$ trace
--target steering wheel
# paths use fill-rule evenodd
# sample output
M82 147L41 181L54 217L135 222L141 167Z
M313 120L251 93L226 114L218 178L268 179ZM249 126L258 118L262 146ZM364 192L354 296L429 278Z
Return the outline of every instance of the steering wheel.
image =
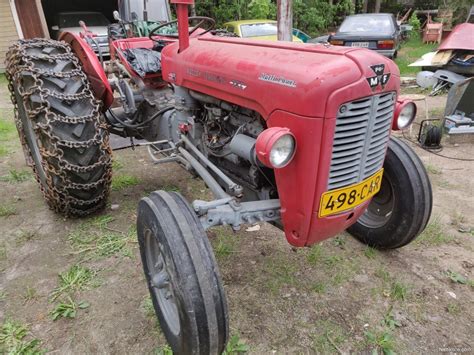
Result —
M189 35L191 35L195 32L202 27L205 31L199 34L200 36L205 34L209 32L215 28L217 22L213 18L200 16L189 17L189 22L195 21L199 21L195 27L189 31ZM164 23L155 28L149 33L149 37L152 41L157 42L161 42L152 37L157 35L165 37L174 38L179 38L179 34L158 34L157 32L164 27L177 23L179 21L176 20ZM201 26L206 23L208 25L204 27Z

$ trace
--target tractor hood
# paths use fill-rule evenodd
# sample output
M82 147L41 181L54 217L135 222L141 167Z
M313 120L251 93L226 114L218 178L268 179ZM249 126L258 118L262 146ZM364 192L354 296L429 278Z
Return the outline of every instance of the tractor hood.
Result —
M164 48L162 55L163 78L173 84L181 86L257 111L266 119L273 112L280 110L307 117L336 117L337 108L334 104L328 105L330 96L336 97L340 104L354 99L368 96L387 90L398 91L399 73L397 66L391 61L370 50L315 44L310 44L248 40L239 38L217 38L208 35L195 39L191 39L189 47L180 53L177 42ZM383 85L374 85L374 77L389 73L389 80ZM382 72L375 73L375 67L382 68Z

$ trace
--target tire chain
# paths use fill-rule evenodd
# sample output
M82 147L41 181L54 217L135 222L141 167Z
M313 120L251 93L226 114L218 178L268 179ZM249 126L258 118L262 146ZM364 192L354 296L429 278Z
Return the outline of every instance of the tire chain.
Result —
M32 120L37 138L40 134L47 136L51 147L39 149L42 160L42 167L46 173L47 187L41 182L36 165L32 164L35 177L45 198L52 209L68 216L85 216L102 209L109 193L112 176L112 168L111 151L108 134L103 133L108 131L108 126L101 112L102 103L94 97L87 77L83 71L80 63L67 43L44 39L34 39L32 40L21 40L14 44L9 50L6 57L7 68L6 73L11 100L14 106L15 120L25 154L28 160L32 160L32 155L25 136L20 117L14 89L14 82L24 103L33 95L39 97L39 108L33 109L25 104L23 105L27 113L28 119ZM73 142L64 140L54 134L53 125L58 123L81 124L94 122L96 134L93 138L83 142ZM89 115L76 117L67 117L52 111L48 101L49 97L65 101L74 101L88 99L92 104L93 110ZM101 156L96 163L86 166L80 166L72 164L65 159L62 147L83 149L93 145L100 145ZM79 77L84 89L78 94L62 94L42 87L42 77L68 78ZM72 62L75 68L67 72L58 72L36 68L34 62L35 60L49 61L53 63L58 60L66 60ZM78 174L90 172L102 166L105 172L102 178L92 183L73 183L68 175L68 170ZM90 190L103 186L103 190L100 195L92 199L86 200L77 199L69 194L68 190ZM51 55L47 54L35 55L28 53L29 49L55 48L66 52L62 54ZM34 80L34 86L27 92L21 90L21 79L26 71ZM53 175L61 179L61 187L63 191L59 191L52 179ZM44 114L45 123L40 123L36 120L39 114ZM78 209L73 206L88 207L85 209ZM53 166L51 159L55 162Z

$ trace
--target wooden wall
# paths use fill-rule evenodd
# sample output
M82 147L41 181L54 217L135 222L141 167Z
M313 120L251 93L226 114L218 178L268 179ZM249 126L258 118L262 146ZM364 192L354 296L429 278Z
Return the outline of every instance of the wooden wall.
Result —
M16 27L13 18L12 12L10 6L9 0L0 0L0 58L0 72L3 72L5 69L5 55L8 49L12 43L18 39L18 35Z

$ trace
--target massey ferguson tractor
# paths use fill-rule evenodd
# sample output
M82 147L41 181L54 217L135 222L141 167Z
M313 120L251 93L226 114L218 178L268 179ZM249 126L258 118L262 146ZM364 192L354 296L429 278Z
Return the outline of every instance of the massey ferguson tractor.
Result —
M214 200L189 202L177 192L156 191L139 201L137 222L139 246L145 275L159 322L172 350L178 354L218 354L225 349L229 331L226 300L218 268L205 231L215 226L225 225L237 231L245 224L268 222L283 230L288 242L294 247L308 247L346 230L361 242L380 249L399 248L413 241L425 228L432 210L432 190L426 171L417 155L403 142L391 136L392 130L405 130L416 117L415 103L399 99L399 71L394 62L366 49L314 44L260 41L235 38L215 29L215 21L206 17L187 17L192 0L170 0L176 6L177 20L159 24L145 37L134 37L133 24L115 15L119 22L109 28L111 61L104 67L88 44L95 35L85 30L81 35L66 33L57 41L43 39L21 40L12 46L7 56L7 75L16 111L16 122L27 163L32 167L48 205L57 212L69 216L86 216L104 208L108 197L112 172L112 152L109 142L109 133L145 141L155 164L175 162L202 179L214 195ZM161 31L175 27L177 31Z

